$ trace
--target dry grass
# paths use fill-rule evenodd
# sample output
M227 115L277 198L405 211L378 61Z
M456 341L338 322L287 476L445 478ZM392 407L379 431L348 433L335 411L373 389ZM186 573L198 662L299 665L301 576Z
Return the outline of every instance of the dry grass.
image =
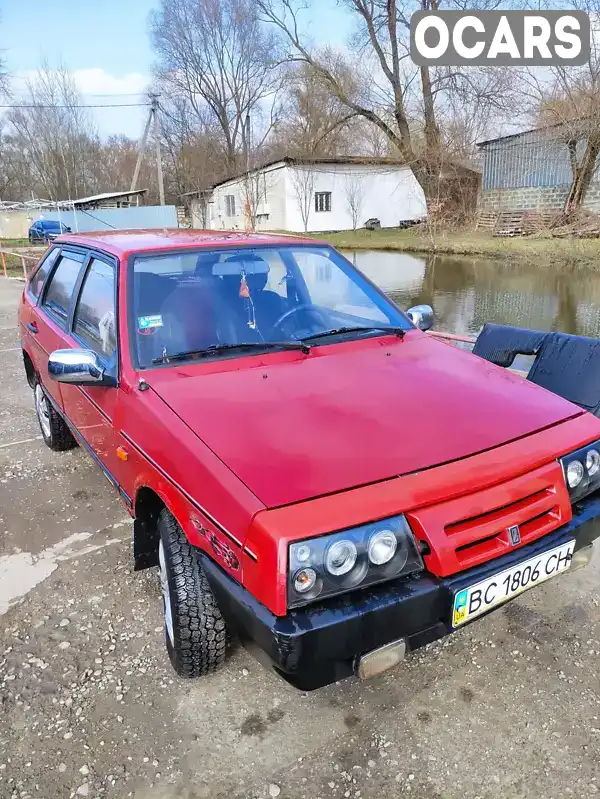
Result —
M4 249L10 249L14 247L32 247L27 238L2 238L0 241L1 244Z
M23 277L23 269L21 260L18 256L6 254L4 256L6 263L7 275L13 277ZM26 261L26 265L29 271L35 264L35 261L27 259ZM4 275L2 263L0 260L0 277Z
M477 256L485 256L515 260L532 260L554 264L577 264L600 267L600 239L561 239L543 235L509 238L495 237L488 233L476 231L463 231L441 232L433 240L426 230L411 228L403 230L393 229L384 229L376 231L357 230L332 233L312 234L312 237L324 239L339 249L356 250L367 249Z

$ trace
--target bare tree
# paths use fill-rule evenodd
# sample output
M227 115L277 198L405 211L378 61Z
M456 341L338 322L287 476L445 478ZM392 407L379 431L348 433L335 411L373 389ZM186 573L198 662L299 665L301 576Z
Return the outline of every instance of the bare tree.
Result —
M364 199L364 195L362 182L358 176L354 176L345 183L345 195L347 204L351 217L353 230L357 229Z
M452 186L465 170L449 158L439 120L440 110L449 94L460 94L463 99L484 96L489 104L499 105L500 84L492 71L482 76L472 68L462 71L414 66L409 57L409 30L411 13L418 10L462 7L461 0L449 0L444 4L438 0L341 0L355 18L357 31L353 45L355 60L349 65L347 58L331 49L319 50L310 45L298 21L299 0L255 0L264 19L273 24L286 38L289 50L288 58L308 65L319 77L324 87L351 113L361 116L378 128L387 138L391 150L408 164L423 190L427 201L433 201L430 213L451 192ZM477 7L495 7L495 0L478 0Z
M564 159L569 163L571 171L571 182L563 207L563 212L555 221L555 225L567 221L578 213L584 202L597 167L600 150L600 0L567 0L566 8L585 11L589 14L591 27L591 51L588 61L582 67L562 66L523 70L518 78L523 99L522 106L538 126L547 128L535 147L545 148L547 158L552 159L555 164ZM550 0L543 0L542 5L553 9Z
M44 63L34 77L27 81L27 108L14 109L8 114L7 119L29 165L32 186L37 186L51 199L71 199L81 195L91 183L91 165L98 150L99 143L97 135L68 70L62 67L55 69Z
M270 179L268 173L260 169L254 169L246 172L242 178L241 195L243 206L243 214L246 219L247 227L253 231L257 228L258 217L263 211L267 201Z
M198 119L186 98L181 96L167 97L166 102L161 104L161 126L166 188L167 194L177 202L182 195L190 191L203 191L220 179L227 176L222 159L218 131L210 119Z
M308 232L308 227L312 205L314 201L315 173L309 164L306 167L296 166L287 167L291 170L291 181L304 228L304 232Z
M208 111L218 128L222 141L227 171L230 175L239 167L240 155L248 152L251 146L246 137L248 114L261 117L268 99L274 104L279 83L277 37L259 22L253 0L161 0L159 8L151 17L152 40L158 57L161 81L175 95L184 97L199 121L204 122Z
M332 156L348 152L351 147L350 139L351 123L358 116L342 104L339 99L330 93L324 85L318 73L308 63L294 64L287 74L285 79L286 101L282 118L274 128L274 138L285 155L311 155Z

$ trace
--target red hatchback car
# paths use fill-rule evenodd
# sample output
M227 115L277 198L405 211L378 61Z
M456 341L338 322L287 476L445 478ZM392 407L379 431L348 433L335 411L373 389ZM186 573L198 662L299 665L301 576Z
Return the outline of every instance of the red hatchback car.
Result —
M294 685L308 690L356 673L365 678L398 663L406 652L437 639L544 580L588 562L600 512L600 420L563 399L473 355L442 343L423 331L432 325L432 310L422 305L405 315L339 253L324 243L284 236L169 230L61 235L45 255L24 290L19 315L25 367L45 443L57 451L81 444L94 458L132 515L135 568L160 566L167 650L179 675L202 676L223 664L229 629Z

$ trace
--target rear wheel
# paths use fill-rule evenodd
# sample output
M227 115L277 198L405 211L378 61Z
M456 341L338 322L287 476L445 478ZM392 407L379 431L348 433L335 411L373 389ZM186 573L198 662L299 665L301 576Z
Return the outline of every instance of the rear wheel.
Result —
M200 562L197 550L190 544L173 516L165 508L159 516L158 527L160 536L159 547L159 573L163 599L166 647L173 667L181 677L197 677L215 672L225 662L227 635L226 626Z
M55 451L63 451L75 447L77 443L65 422L53 408L44 391L40 383L36 380L34 386L34 397L36 413L44 441L49 448Z

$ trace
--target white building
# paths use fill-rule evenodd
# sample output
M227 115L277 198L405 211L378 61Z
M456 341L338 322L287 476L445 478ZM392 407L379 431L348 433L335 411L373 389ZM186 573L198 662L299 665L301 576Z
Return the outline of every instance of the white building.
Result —
M422 189L407 166L394 159L343 156L331 158L284 158L237 177L216 184L210 193L204 192L191 202L193 227L215 229L251 229L253 217L255 229L297 232L307 231L312 232L345 230L364 226L368 219L378 219L382 227L396 227L404 222L426 217L426 206Z

